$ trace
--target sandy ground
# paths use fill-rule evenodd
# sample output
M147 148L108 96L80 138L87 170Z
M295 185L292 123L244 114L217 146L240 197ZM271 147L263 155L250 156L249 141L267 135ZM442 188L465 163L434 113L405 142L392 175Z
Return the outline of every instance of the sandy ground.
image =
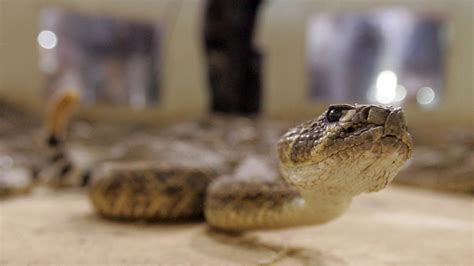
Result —
M93 265L167 264L196 265L253 265L273 262L279 265L474 265L473 232L473 198L422 191L399 187L392 187L379 193L361 196L355 200L347 213L341 218L327 225L268 232L254 232L241 236L228 236L209 230L203 222L195 222L184 224L128 224L105 221L95 216L82 193L76 192L49 194L42 193L0 202L1 220L0 265L47 265L51 264L62 265L84 264Z

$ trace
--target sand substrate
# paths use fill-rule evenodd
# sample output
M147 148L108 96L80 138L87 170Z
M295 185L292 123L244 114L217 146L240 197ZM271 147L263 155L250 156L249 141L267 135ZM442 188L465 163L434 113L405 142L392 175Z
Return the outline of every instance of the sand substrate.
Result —
M391 187L379 193L357 197L344 216L327 225L275 231L253 232L238 236L231 236L212 231L201 221L182 224L127 224L102 220L94 214L82 192L41 193L0 202L0 265L131 265L142 264L154 265L161 264L176 265L248 265L263 264L290 265L474 265L473 236L473 198L469 197L423 191L399 187Z

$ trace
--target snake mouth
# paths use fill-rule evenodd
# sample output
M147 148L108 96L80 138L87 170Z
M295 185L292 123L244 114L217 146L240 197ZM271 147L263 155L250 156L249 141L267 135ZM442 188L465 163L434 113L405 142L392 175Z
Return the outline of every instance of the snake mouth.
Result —
M376 146L383 146L387 147L390 146L397 150L407 150L407 155L406 153L407 158L411 157L412 147L412 140L410 134L403 128L396 133L387 133L386 127L382 125L373 125L357 132L352 136L344 138L341 138L343 141L348 143L346 147L336 150L328 155L324 158L318 162L318 163L330 158L334 156L349 152L350 150L359 149L364 146L367 151L371 151ZM381 151L376 152L380 153Z
M411 138L408 140L407 138L394 135L384 135L386 136L382 136L381 141L383 142L388 140L395 143L396 144L400 144L405 147L408 151L411 151L412 147Z
M391 140L401 144L406 147L407 150L411 152L413 144L413 143L412 139L410 135L406 130L402 130L399 134L385 134L381 137L381 141Z

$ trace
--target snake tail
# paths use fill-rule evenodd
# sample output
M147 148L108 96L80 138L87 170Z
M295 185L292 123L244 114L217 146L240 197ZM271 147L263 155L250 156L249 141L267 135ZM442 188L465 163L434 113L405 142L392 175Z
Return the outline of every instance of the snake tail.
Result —
M71 89L58 91L52 98L49 104L45 119L44 127L46 132L46 136L45 143L48 149L48 165L39 174L39 179L54 187L85 185L89 182L90 176L90 171L78 169L69 156L66 143L67 135L67 129L71 119L80 102L81 97L79 91Z

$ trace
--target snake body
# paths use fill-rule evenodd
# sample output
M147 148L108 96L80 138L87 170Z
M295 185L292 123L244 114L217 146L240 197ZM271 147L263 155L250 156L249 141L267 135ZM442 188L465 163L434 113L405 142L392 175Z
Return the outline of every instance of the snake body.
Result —
M81 174L82 183L88 185L89 199L96 212L107 218L125 220L167 220L186 219L204 213L207 223L212 227L232 231L279 228L294 226L326 223L344 213L354 196L367 192L379 191L389 184L412 153L412 141L407 129L403 111L399 108L375 105L343 105L332 105L317 118L298 125L282 136L277 147L281 178L273 180L260 175L247 178L220 177L220 173L211 167L178 164L141 162L129 163L107 163ZM64 147L60 132L65 129L64 115L55 114L50 125L49 144L53 151L55 164L62 163L58 173L63 176L74 172L74 167L63 151ZM53 114L73 109L68 106L73 104L78 96L65 94L56 102Z

